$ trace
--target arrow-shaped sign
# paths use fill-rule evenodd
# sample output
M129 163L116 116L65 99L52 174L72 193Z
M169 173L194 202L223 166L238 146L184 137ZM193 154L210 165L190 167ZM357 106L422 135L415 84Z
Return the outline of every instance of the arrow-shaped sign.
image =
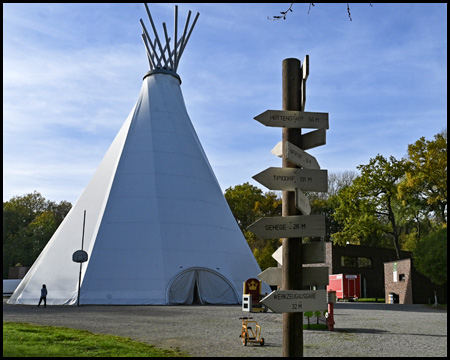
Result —
M301 211L303 215L309 215L311 211L309 200L305 194L300 190L297 187L295 190L295 205L297 209Z
M306 243L302 244L302 254L301 256L302 260L302 264L325 263L326 259L326 246L324 241L316 241L314 242ZM283 246L282 245L271 255L280 265L282 265L282 250Z
M329 129L329 124L328 113L305 112L301 111L275 110L267 110L253 118L266 126L276 127L295 128L311 128L318 129L322 128Z
M312 169L321 169L315 157L309 154L303 150L298 147L287 141L284 144L284 151L283 153L282 144L284 142L279 142L272 150L271 152L278 157L282 157L298 166L305 168Z
M315 311L322 311L327 309L327 290L278 290L273 292L261 300L260 302L269 308L274 312L281 313Z
M278 190L295 191L296 188L307 191L328 192L328 187L327 170L306 169L270 167L254 176L252 178L271 190Z
M293 237L293 238L306 236L311 237L325 237L325 215L311 215L309 216L289 216L267 217L258 219L258 220L250 225L247 229L262 239L287 238Z
M326 129L317 129L319 130L312 131L301 135L301 142L303 150L305 150L313 148L327 144L326 143Z
M305 288L311 286L323 286L328 285L329 281L329 267L302 267L302 287ZM282 267L269 267L261 273L257 275L258 279L263 281L272 286L282 286Z

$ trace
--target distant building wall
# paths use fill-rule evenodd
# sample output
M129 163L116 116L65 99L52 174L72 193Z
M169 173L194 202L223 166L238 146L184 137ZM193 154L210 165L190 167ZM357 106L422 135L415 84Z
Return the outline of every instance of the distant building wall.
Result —
M378 248L369 246L356 245L338 246L334 245L330 242L326 242L325 247L326 259L325 263L317 264L311 264L305 266L325 266L329 267L329 274L348 274L361 275L361 296L371 298L381 298L385 297L384 284L384 262L391 261L397 259L395 249ZM403 258L408 258L412 257L412 252L402 251L401 254Z
M26 274L30 268L31 267L19 266L14 266L16 267L11 267L9 268L8 279L23 279Z
M413 297L412 286L413 288L412 278L411 259L404 259L384 263L384 271L385 293L385 302L389 304L389 294L394 293L398 298L400 304L413 304Z

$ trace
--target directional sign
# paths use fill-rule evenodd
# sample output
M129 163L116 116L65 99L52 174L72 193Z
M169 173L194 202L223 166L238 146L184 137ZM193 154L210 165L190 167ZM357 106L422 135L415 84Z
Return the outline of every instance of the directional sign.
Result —
M297 128L312 128L317 129L324 128L329 129L328 113L305 112L301 111L275 110L267 110L253 118L264 125L274 127Z
M312 131L301 135L301 142L303 150L305 150L317 147L326 144L326 129L317 129L319 130Z
M278 290L273 292L261 300L260 302L269 308L274 312L281 313L315 311L322 311L327 309L327 290Z
M257 275L258 279L265 282L266 283L271 286L281 286L282 282L282 268L280 267L268 267L262 272Z
M306 55L303 61L302 67L302 71L301 90L302 97L301 102L301 109L305 111L306 99L306 81L309 75L309 55Z
M309 216L287 216L267 217L259 219L246 228L262 239L287 238L293 237L293 238L306 236L311 237L325 237L325 215L311 215Z
M306 169L269 167L252 178L271 190L278 190L295 191L295 188L307 191L328 192L328 187L327 170Z
M284 153L282 147L284 142L281 141L273 148L271 152L275 155L279 157L283 157L296 165L304 168L313 169L321 169L315 157L309 154L298 147L287 141L284 144Z
M309 200L305 194L300 190L297 187L295 190L295 205L297 209L301 211L303 215L309 215L311 211Z
M312 267L302 267L302 288L313 286L323 286L328 285L329 281L329 267ZM282 267L269 267L261 273L257 275L258 279L263 281L272 286L282 286Z
M306 243L302 244L302 264L325 263L326 259L326 246L324 241L315 241L317 242ZM282 250L283 246L281 245L272 255L273 258L282 266Z

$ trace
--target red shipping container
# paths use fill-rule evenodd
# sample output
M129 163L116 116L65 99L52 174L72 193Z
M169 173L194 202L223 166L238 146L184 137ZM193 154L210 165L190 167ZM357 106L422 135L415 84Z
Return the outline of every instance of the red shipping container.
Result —
M329 285L327 285L327 291L336 291L336 295L337 299L352 299L356 297L359 298L361 297L361 278L360 274L356 275L346 274L334 274L329 276Z

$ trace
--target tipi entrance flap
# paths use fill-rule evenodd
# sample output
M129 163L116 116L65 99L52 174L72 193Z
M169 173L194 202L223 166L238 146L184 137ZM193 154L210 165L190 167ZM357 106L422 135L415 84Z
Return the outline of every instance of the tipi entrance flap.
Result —
M239 303L237 293L232 284L223 276L217 272L210 269L209 268L190 268L180 272L172 278L168 285L168 304L172 305L181 304L190 304L194 303L205 304L235 304Z

